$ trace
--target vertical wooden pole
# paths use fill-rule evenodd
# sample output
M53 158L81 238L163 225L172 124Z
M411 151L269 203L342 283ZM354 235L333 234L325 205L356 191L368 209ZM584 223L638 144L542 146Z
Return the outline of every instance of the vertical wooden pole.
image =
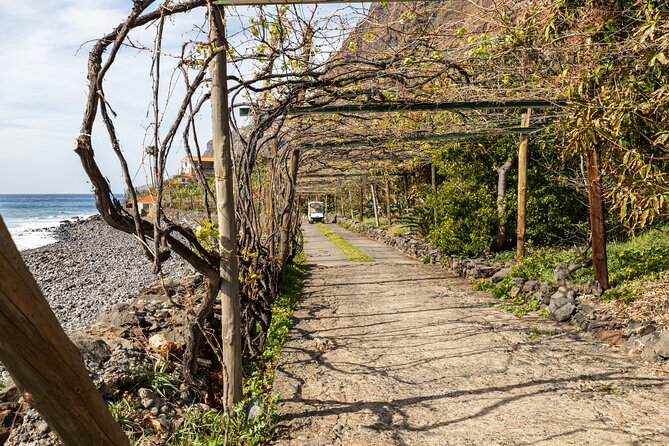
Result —
M271 157L269 177L269 194L268 219L269 253L270 259L274 259L276 254L275 251L274 220L274 170L273 168L276 156L276 138L273 138L271 145Z
M375 222L375 226L378 227L380 226L379 220L377 199L375 191L375 187L374 184L371 184L371 189L372 197L374 212Z
M102 445L107 446L127 446L128 441L124 433L111 415L105 402L90 379L80 353L64 332L13 242L2 218L0 218L0 360L9 372L22 394L42 416L64 444L70 446Z
M529 138L527 134L520 135L520 141L518 159L518 198L517 221L517 257L521 259L525 254L526 214L527 175L528 157L528 140ZM531 109L527 109L526 113L522 115L521 124L522 127L529 127L531 113Z
M435 200L436 200L437 190L437 185L436 168L434 164L432 164L431 167L431 180L433 192L435 196ZM433 217L434 223L436 226L438 217L437 213L437 209L436 202L433 208Z
M359 220L362 224L363 220L363 186L360 186L359 199Z
M237 254L237 233L235 211L231 139L227 82L227 68L224 9L222 5L209 2L209 38L213 46L220 49L210 65L211 81L212 133L214 155L216 200L219 228L219 250L221 254L220 269L220 282L219 301L221 302L222 348L223 363L227 377L224 382L226 400L224 406L226 413L231 414L234 407L242 398L241 314L239 292L239 274Z
M386 208L387 220L388 228L390 228L392 224L391 210L390 199L390 186L389 181L386 177L385 183L386 195Z
M352 197L352 192L349 188L349 201L351 220L355 219L354 218L354 207Z
M590 217L590 223L592 239L592 249L594 276L604 290L609 288L609 281L607 264L606 241L604 208L602 194L600 159L599 148L594 146L587 152L587 162L588 190Z

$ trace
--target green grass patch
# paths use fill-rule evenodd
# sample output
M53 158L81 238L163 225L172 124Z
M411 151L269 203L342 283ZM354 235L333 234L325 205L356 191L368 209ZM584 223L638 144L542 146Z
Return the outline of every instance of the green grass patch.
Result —
M359 250L348 241L343 238L337 233L322 223L317 223L316 226L344 255L354 262L375 262L374 258L370 257Z
M542 329L536 324L532 324L529 328L527 334L527 339L529 343L535 343L539 341L543 337L548 337L557 335L557 331L553 330L546 330Z
M630 303L644 291L639 283L643 280L653 280L660 277L669 270L669 224L665 226L649 230L638 236L626 240L612 241L607 244L608 269L611 289L606 292L605 299ZM546 248L530 249L526 257L513 267L509 277L519 277L544 281L553 281L555 267L559 263L574 259L585 249ZM492 292L496 297L503 299L511 288L508 282L503 282L498 286L476 284L479 290ZM571 279L574 283L584 284L593 279L592 267L579 269ZM510 252L499 253L495 260L509 260Z

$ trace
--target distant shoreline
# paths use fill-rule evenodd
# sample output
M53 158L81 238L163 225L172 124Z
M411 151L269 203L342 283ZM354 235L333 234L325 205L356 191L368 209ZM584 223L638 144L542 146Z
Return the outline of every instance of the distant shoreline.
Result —
M54 243L21 251L22 256L40 286L56 315L67 332L93 323L99 314L122 302L129 300L142 288L156 282L158 278L152 271L152 264L146 257L138 242L132 235L123 233L108 226L98 214L88 218L64 222L54 231L58 240ZM183 261L170 259L163 266L165 277L176 277L193 273L192 268Z

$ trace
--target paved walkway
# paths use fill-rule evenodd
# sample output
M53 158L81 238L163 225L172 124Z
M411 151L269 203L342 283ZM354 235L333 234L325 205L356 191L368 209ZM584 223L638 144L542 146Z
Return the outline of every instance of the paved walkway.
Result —
M283 349L275 383L283 434L277 445L612 445L669 445L669 375L621 355L612 347L594 341L567 328L537 319L519 319L493 305L488 294L471 292L471 285L439 267L408 261L355 264L339 259L334 246L325 244L318 229L305 225L305 249L311 266L291 338ZM345 236L361 249L385 252L386 247L349 235Z

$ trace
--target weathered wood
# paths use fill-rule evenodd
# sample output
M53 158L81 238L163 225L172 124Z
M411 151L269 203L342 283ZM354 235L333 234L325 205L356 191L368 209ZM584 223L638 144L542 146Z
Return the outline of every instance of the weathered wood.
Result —
M2 218L0 218L0 359L29 403L38 411L66 446L111 445L117 446L128 445L127 438L109 412L107 406L91 380L78 350L64 332L13 242Z
M520 140L518 158L518 198L517 221L517 257L519 258L525 255L526 214L527 174L528 141L530 137L526 134L522 134ZM529 127L531 112L529 108L526 113L522 115L521 127Z
M516 157L510 157L500 166L495 169L498 174L497 203L497 208L499 221L498 228L498 232L495 244L495 249L499 251L503 250L507 240L508 226L506 216L507 207L505 199L507 191L507 183L508 175L514 163Z
M281 281L284 280L286 267L291 245L291 219L295 204L295 192L301 152L299 149L294 149L291 154L289 175L287 189L286 208L281 218L280 250L281 272ZM299 208L300 204L298 199L297 207L299 216Z
M378 204L374 184L371 184L371 189L372 197L374 212L375 222L375 226L378 227L380 226L378 211Z
M434 164L435 163L432 163L431 168L431 180L432 188L435 196L435 200L436 202L437 189L437 185L436 168ZM433 207L433 219L435 226L437 223L438 217L438 213L436 203Z
M594 276L604 290L609 288L609 282L607 262L605 222L604 209L602 194L601 178L600 159L598 147L594 146L588 151L587 156L588 195L589 201L592 252Z
M211 83L212 130L214 153L215 183L219 229L219 248L221 256L220 269L221 282L219 296L221 302L223 359L225 370L224 385L225 397L224 406L227 412L231 413L234 405L242 400L241 332L239 288L239 269L237 257L237 234L235 213L233 172L227 82L226 49L224 7L209 1L209 38L213 46L220 49L210 65Z
M386 201L387 226L390 228L392 224L391 208L390 201L390 186L389 181L386 177L385 183Z

